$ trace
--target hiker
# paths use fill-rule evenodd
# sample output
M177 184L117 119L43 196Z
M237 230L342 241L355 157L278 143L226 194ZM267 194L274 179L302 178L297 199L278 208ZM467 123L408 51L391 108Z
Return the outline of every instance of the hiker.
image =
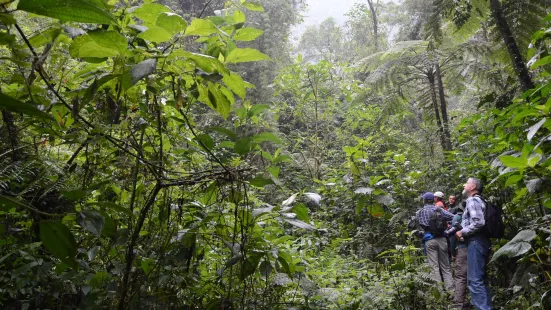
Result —
M423 243L426 253L431 271L431 278L438 283L443 281L447 290L452 291L454 286L447 252L448 248L444 232L447 226L445 222L453 220L453 214L434 206L434 193L428 192L423 195L423 200L424 204L423 208L417 211L417 217L420 225L424 230Z
M447 207L444 201L444 196L443 192L438 191L434 193L435 207L440 207L447 211L448 211L448 205Z
M462 229L456 232L456 237L459 239L464 238L467 245L467 277L468 287L472 298L472 302L477 310L487 310L492 309L492 305L489 285L486 273L486 266L489 258L491 245L490 238L485 228L485 211L486 205L479 195L483 192L483 187L481 181L475 178L469 178L464 185L463 195L468 198L466 202L466 207L462 219Z
M434 193L435 205L435 207L439 207L444 209L444 210L448 211L448 207L446 205L444 201L444 193L439 191L438 191ZM447 235L446 237L448 260L451 265L452 259L452 252L450 244L450 239ZM450 227L450 222L447 222L446 228Z
M449 209L448 211L454 214L455 214L458 212L459 206L457 203L456 196L454 195L450 195L448 199L448 201L447 205ZM463 212L462 210L461 212Z
M467 257L468 251L466 243L462 240L458 240L454 233L461 229L461 222L465 206L465 202L463 202L456 207L457 212L452 220L450 228L446 231L446 235L448 235L450 240L452 259L454 261L455 269L454 278L455 290L453 299L455 304L455 309L464 309L470 305L466 299L467 285L467 274L468 266Z

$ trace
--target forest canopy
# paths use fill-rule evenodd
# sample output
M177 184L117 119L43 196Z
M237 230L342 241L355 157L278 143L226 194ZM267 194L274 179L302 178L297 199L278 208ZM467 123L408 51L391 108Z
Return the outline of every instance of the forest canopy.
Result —
M485 198L502 211L506 229L502 238L494 238L487 271L495 309L551 309L551 2L547 0L445 0L357 1L346 14L344 25L331 18L307 27L296 41L291 36L308 11L305 0L0 0L0 305L4 309L449 309L451 296L430 277L429 265L411 219L423 205L422 193L440 191L462 202L463 185L470 177L482 180Z

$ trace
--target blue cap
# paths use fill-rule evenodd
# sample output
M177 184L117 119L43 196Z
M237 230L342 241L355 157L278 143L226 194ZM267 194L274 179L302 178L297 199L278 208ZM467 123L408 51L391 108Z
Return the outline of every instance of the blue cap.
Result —
M434 200L434 194L431 192L425 192L427 193L423 194L423 199L426 200Z

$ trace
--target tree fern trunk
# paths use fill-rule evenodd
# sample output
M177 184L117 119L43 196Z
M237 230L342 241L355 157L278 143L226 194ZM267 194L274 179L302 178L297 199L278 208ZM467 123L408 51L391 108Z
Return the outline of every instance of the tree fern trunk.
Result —
M444 137L444 133L439 111L437 99L434 72L430 71L425 74L429 83L431 99L432 104L434 109L435 117L436 122L438 127L440 140L441 141L441 145L443 149L446 149L446 145Z
M16 161L19 157L19 153L18 148L19 144L17 134L17 128L15 124L14 118L12 113L8 111L3 110L2 115L3 121L6 126L7 131L10 145L12 150L11 153L12 160Z
M440 104L441 118L443 126L443 136L444 142L443 149L447 151L452 150L451 144L451 140L449 127L449 123L447 111L447 104L445 99L445 95L443 81L441 72L440 67L438 63L436 63L435 68L435 72L438 83L439 94Z
M493 18L495 19L498 28L506 46L515 69L518 78L524 91L534 88L534 84L530 76L523 57L519 49L515 39L509 27L499 0L490 0L490 6Z
M367 0L368 4L369 5L373 21L374 37L374 44L375 48L378 52L379 49L378 42L378 22L376 13L375 8L373 2L373 0Z

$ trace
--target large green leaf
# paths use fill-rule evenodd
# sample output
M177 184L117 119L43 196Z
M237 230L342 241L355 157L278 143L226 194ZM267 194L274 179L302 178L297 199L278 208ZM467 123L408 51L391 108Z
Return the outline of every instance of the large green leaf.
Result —
M265 32L261 30L254 28L242 28L237 31L233 37L234 41L253 41Z
M248 254L246 259L244 260L243 261L243 267L242 271L240 275L240 280L242 281L247 277L254 273L260 261L260 260L264 254L263 252L262 252L253 251Z
M213 22L209 20L199 19L194 19L186 30L185 32L185 36L195 35L202 36L208 36L215 33L221 33L221 31L217 28Z
M257 187L262 187L266 185L269 185L274 184L274 181L270 179L265 178L260 176L258 176L254 178L250 180L249 179L250 184Z
M252 141L259 143L267 141L269 141L273 142L277 144L282 144L282 141L274 134L269 132L265 132L253 136L251 137Z
M164 12L159 14L154 24L146 24L148 29L137 36L151 42L158 43L165 42L171 40L173 36L182 31L186 28L187 24L184 19L180 16L174 13L170 12Z
M220 73L229 74L229 70L217 59L213 57L206 55L195 53L188 52L183 50L177 50L172 52L167 59L171 60L177 57L181 57L185 59L188 59L194 62L198 68L208 73Z
M241 77L241 76L236 73L230 72L232 73L226 74L224 75L223 80L227 87L240 97L244 99L246 95L246 89L247 85Z
M78 213L78 218L77 220L80 226L86 230L99 237L101 234L105 221L104 217L100 213L93 211L82 211Z
M169 12L165 12L160 14L157 19L156 24L157 26L161 27L165 30L172 35L174 35L186 29L187 23L182 17L177 14Z
M249 48L234 48L229 54L226 58L226 63L234 63L249 62L263 60L269 60L270 58L269 56L255 49Z
M527 167L528 166L527 159L523 157L517 157L506 155L499 157L500 160L505 166L516 169L523 169Z
M242 5L248 9L252 11L264 12L264 9L261 4L256 3L252 2L244 2Z
M295 213L297 217L296 216L297 219L305 222L309 222L310 221L309 214L309 210L304 203L300 203L296 205L290 210L290 212Z
M268 279L273 269L273 268L269 260L264 260L260 263L259 270L261 275L263 279Z
M11 25L16 23L17 22L13 15L6 13L0 13L0 22L4 24L5 25ZM0 2L1 4L1 0Z
M150 42L157 43L166 42L170 40L171 40L172 36L171 34L161 27L154 25L150 25L146 27L148 28L148 29L138 35L138 37L148 41Z
M230 112L231 104L225 95L218 89L216 85L210 84L208 88L208 99L210 103L212 108L215 110L225 119L229 116Z
M127 52L128 44L127 39L119 33L115 31L93 31L74 39L69 49L70 55L74 58L97 58L114 57L123 55Z
M15 44L16 39L15 35L6 33L7 32L0 32L0 46L2 45L11 46L14 42Z
M148 3L150 4L145 4L135 9L132 14L146 23L154 25L157 21L157 20L161 13L167 13L165 12L171 13L172 11L171 9L163 5L155 3Z
M107 11L107 7L103 1L104 0L20 0L17 8L20 10L36 14L50 17L58 19L62 21L69 21L86 23L107 24L116 23L115 18Z
M518 174L512 174L507 180L505 184L505 187L507 187L514 184L518 183L523 177L522 175Z
M0 109L4 109L12 112L24 114L33 117L45 120L53 120L52 116L40 110L30 103L26 103L0 93Z
M497 251L496 251L491 260L491 262L495 261L498 258L504 255L508 257L515 257L524 254L530 250L531 246L530 242L536 237L536 232L533 230L522 230L510 241L502 247Z
M251 140L248 138L242 138L235 143L234 150L237 154L242 155L246 155L252 148Z
M266 104L256 104L250 108L247 114L250 118L259 114L263 111L269 109L270 106Z
M61 33L61 29L58 27L54 27L43 31L29 38L29 43L35 48L45 45L48 43L53 42Z
M39 226L40 228L40 238L46 249L63 262L75 269L79 266L75 260L75 256L77 252L77 244L71 232L65 225L60 222L52 221L42 221Z

